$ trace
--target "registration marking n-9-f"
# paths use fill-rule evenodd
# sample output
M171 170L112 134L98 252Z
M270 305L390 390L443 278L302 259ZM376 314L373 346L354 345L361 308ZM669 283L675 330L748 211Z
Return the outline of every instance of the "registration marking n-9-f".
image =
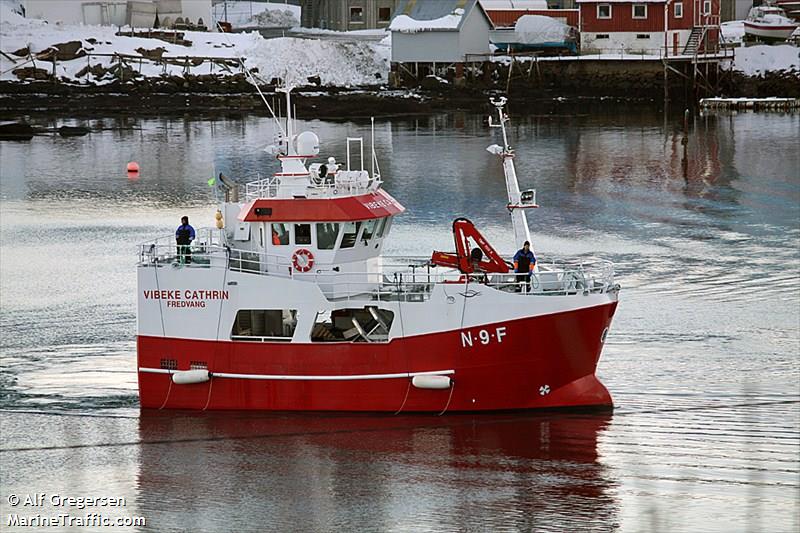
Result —
M477 334L473 334L473 330L461 331L461 337L462 347L473 347L475 341L479 341L481 345L487 345L491 342L496 340L497 343L503 343L503 337L507 336L506 326L503 326L495 328L494 333L490 333L491 330L481 329L477 331Z

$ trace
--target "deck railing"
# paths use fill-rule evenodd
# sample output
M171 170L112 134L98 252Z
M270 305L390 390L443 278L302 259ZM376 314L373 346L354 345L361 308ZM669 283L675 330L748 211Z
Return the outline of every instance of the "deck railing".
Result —
M306 177L308 182L292 183L277 176L257 179L245 185L245 199L249 202L260 198L293 197L297 196L330 198L338 196L348 196L368 193L377 190L383 182L379 179L370 177L368 171L338 171L333 178L321 178L311 171Z
M602 293L615 289L613 263L601 260L571 264L540 264L528 283L524 277L514 273L483 273L464 275L456 270L432 266L426 257L384 257L377 271L369 272L349 272L333 271L333 265L321 265L309 272L296 272L288 257L229 247L216 241L218 230L210 230L204 238L199 236L191 247L191 254L183 254L174 243L167 244L170 236L140 245L140 266L182 265L189 268L226 268L232 271L293 279L316 284L329 300L427 301L437 286L453 287L454 292L463 292L465 286L485 286L498 290L526 295L551 296L577 294Z

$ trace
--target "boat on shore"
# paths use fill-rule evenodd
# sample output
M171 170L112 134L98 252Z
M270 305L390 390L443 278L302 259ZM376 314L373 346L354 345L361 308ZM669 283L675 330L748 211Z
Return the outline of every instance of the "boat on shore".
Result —
M405 412L441 413L573 407L609 409L613 399L594 373L619 299L611 262L536 265L529 281L517 275L469 219L459 218L452 224L456 251L436 252L423 258L392 258L381 255L394 221L406 209L384 189L373 139L366 159L364 138L348 138L344 166L331 157L318 162L319 140L313 132L296 133L291 113L277 124L280 133L274 150L282 168L275 175L239 186L222 175L216 185L224 198L216 215L216 227L198 230L189 254L170 236L141 244L138 263L137 356L140 403L143 409ZM535 190L520 191L506 129L505 98L493 101L497 119L489 124L502 130L503 144L486 148L502 160L515 242L531 241L526 212L536 206ZM292 111L290 91L286 90L286 109Z
M769 42L777 42L787 40L800 25L786 15L785 10L776 5L765 4L760 6L753 7L750 11L747 18L744 22L745 39Z

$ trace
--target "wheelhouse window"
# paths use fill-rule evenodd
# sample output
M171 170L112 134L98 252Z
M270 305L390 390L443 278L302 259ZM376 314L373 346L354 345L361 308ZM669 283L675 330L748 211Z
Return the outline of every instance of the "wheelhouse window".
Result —
M597 19L610 19L612 11L610 4L597 4Z
M271 223L271 241L273 245L289 245L289 230L287 224L281 223Z
M348 222L344 224L344 231L342 239L341 247L342 249L349 248L353 248L356 242L357 237L362 225L362 222Z
M316 223L317 241L317 248L324 250L334 249L339 234L340 224L338 223Z
M364 23L363 12L363 7L350 7L350 23Z
M631 16L635 19L647 19L647 4L633 4L632 9L633 11Z
M377 221L377 219L373 219L365 222L364 224L364 228L361 239L363 240L364 245L368 245L374 234Z
M384 23L385 22L389 22L391 17L391 7L379 7L378 10L378 22Z
M297 310L291 309L278 309L274 310L262 309L244 309L238 311L231 332L231 338L236 340L259 341L270 340L289 341L294 334L297 323Z
M389 219L390 218L387 217L380 219L377 225L375 233L377 238L382 238L384 235L385 230Z
M294 224L295 238L295 244L311 245L311 224Z
M682 18L683 16L683 6L682 2L676 2L674 5L674 18Z
M706 15L710 15L711 13L711 1L709 0L704 0L703 5L703 14Z

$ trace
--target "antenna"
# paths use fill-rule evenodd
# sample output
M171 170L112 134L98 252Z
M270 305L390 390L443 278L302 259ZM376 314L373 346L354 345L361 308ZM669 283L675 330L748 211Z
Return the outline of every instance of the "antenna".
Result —
M275 114L261 90L253 74L246 68L243 57L238 57L237 59L241 68L244 72L251 83L255 88L267 108L275 121L282 135L285 137L286 133L282 125ZM219 21L218 20L217 25L218 30L222 33L228 45L232 47L234 46L228 38ZM227 11L227 2L224 7Z

